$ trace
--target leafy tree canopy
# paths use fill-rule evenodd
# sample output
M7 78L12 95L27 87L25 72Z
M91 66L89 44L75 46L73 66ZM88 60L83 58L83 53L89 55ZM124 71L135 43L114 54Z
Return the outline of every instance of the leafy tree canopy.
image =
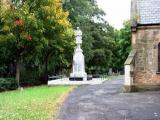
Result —
M102 70L98 70L97 72L97 67L101 69L105 69L106 72L111 62L112 50L113 48L115 43L113 38L114 30L103 18L104 14L105 15L104 11L99 8L97 4L96 0L68 0L70 1L65 1L63 5L66 10L70 12L69 16L70 20L74 28L79 27L80 27L83 32L83 45L82 45L86 59L85 57L87 70L89 73L93 73L98 72L98 73L102 72Z
M36 0L14 0L10 3L10 7L4 11L1 9L2 12L0 18L0 37L1 42L6 43L6 45L3 51L4 55L8 52L7 62L14 64L16 64L16 77L18 81L20 74L20 66L29 64L36 69L36 68L42 72L45 71L48 75L48 65L52 66L52 70L61 63L62 66L68 67L70 62L69 61L71 58L71 54L74 46L72 26L68 20L68 12L63 12L61 0L40 0L42 1ZM0 57L3 59L3 56Z

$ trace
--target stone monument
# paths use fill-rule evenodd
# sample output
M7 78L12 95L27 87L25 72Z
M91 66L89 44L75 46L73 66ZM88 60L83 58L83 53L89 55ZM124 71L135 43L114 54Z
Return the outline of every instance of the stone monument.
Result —
M70 80L73 81L86 81L87 79L87 73L85 71L85 63L84 59L83 50L81 49L82 39L82 32L78 26L76 31L75 29L76 45L77 43L77 45L74 52L73 60L72 73L70 75Z

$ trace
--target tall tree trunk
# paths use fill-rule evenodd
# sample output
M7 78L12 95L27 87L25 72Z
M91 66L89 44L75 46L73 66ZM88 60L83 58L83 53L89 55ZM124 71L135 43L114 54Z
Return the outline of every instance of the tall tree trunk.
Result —
M50 57L52 54L52 52L48 51L45 58L44 63L45 61L45 76L44 83L47 84L48 84L48 66Z
M44 83L47 84L48 82L48 56L45 61L45 78Z
M18 87L19 89L20 87L20 63L21 62L17 61L16 66L16 79Z

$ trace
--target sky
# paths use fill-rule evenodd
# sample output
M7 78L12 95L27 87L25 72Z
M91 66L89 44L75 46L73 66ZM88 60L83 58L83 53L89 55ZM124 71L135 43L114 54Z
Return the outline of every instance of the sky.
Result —
M122 28L123 24L124 21L130 19L130 12L131 0L97 0L97 1L99 8L103 9L104 10L106 14L105 19L113 26L118 29Z

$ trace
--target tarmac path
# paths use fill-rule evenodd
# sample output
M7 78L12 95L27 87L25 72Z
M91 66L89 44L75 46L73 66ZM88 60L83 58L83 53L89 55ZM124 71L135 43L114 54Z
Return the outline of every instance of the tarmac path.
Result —
M115 77L110 80L105 81L103 84L99 85L94 85L80 86L73 91L66 100L62 108L61 108L58 120L160 120L160 91L147 92L129 93L123 93L122 90L123 82L124 78L122 77Z

